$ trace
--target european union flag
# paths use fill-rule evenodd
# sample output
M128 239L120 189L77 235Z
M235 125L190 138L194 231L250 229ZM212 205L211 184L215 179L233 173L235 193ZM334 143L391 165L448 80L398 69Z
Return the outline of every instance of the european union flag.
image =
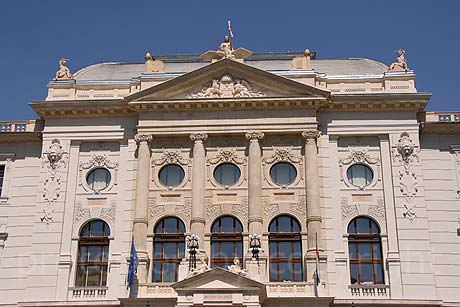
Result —
M133 286L135 278L135 273L137 272L137 268L139 264L139 260L137 254L134 243L134 240L132 240L132 242L130 254L130 260L128 273L128 277L127 282L128 282L128 286L131 287Z

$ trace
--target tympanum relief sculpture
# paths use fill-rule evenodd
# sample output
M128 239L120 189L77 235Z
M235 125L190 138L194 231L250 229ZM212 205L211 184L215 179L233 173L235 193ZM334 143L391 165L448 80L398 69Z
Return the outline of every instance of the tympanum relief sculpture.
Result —
M263 97L266 95L252 86L251 86L248 81L240 79L234 79L233 75L227 74L223 74L220 79L214 79L209 83L203 86L200 91L193 92L185 97L189 99L212 98L238 98L259 97Z
M418 191L418 185L417 178L414 167L414 162L419 162L418 151L407 132L401 133L399 141L393 149L393 162L399 162L399 180L400 190L404 198L404 211L403 216L411 221L412 221L416 218L415 203L415 197Z
M48 225L54 220L53 214L55 211L55 204L60 194L61 177L60 172L61 168L65 168L66 164L64 157L66 155L59 140L57 139L53 139L48 149L44 154L42 158L42 167L46 167L47 173L43 183L44 185L43 189L44 207L43 212L40 220Z

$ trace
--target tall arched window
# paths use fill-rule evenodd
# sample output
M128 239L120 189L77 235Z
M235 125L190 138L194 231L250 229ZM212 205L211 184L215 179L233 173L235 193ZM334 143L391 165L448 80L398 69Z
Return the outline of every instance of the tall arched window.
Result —
M301 228L299 222L290 216L284 215L274 218L269 226L269 250L270 272L270 281L302 281L302 265Z
M76 287L89 287L91 286L102 287L106 286L107 276L110 230L108 224L101 220L93 220L84 225L80 233L77 265L76 282Z
M351 221L348 227L349 254L350 262L350 272L351 284L373 283L374 284L384 284L384 274L381 241L380 230L377 224L372 219L365 217L357 217Z
M178 267L184 255L185 249L185 225L181 220L175 217L166 217L159 221L155 227L154 232L154 240L153 265L153 282L173 282L177 280Z
M212 236L211 234L211 267L221 267L226 268L233 263L234 258L238 256L241 264L243 260L242 257L243 256L242 249L243 244L242 231L243 230L242 225L237 218L229 216L225 216L216 220L211 227Z

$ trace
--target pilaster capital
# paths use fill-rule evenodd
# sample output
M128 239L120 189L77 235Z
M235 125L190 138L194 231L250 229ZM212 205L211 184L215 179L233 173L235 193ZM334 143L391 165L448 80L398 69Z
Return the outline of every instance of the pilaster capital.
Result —
M136 134L134 139L138 145L143 142L151 143L149 142L151 142L153 138L152 135L148 134Z
M191 224L198 223L200 223L204 225L206 222L205 218L197 217L192 217L191 220Z
M148 220L147 218L137 217L133 219L133 223L136 224L144 224L148 225Z
M203 142L207 140L208 136L206 133L191 133L190 135L190 139L195 142L197 141L201 141Z
M260 216L250 216L248 219L248 223L263 223L263 218Z
M246 139L251 140L249 141L256 140L260 140L264 138L264 133L260 131L250 131L245 134Z
M320 216L311 216L311 215L307 217L307 223L312 222L322 222L322 217Z
M307 144L315 144L316 140L320 137L320 132L317 130L307 130L302 132L302 136L305 140Z

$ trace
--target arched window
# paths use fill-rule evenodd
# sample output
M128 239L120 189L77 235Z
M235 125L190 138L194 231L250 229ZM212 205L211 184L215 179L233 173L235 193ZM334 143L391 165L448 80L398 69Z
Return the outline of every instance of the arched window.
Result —
M211 267L221 267L226 268L233 263L234 258L238 256L241 264L243 260L242 257L243 255L242 250L243 246L242 229L243 231L242 225L237 218L229 216L225 216L216 220L211 227L212 236L211 234Z
M373 283L374 284L384 284L384 277L383 262L381 242L380 230L377 224L372 219L365 217L357 217L351 221L348 227L348 232L350 267L350 272L351 284Z
M159 221L155 227L154 233L153 270L153 282L173 282L177 280L178 267L184 255L185 249L185 225L181 220L175 217L166 217Z
M76 282L76 287L89 287L91 286L102 287L106 286L107 276L110 230L108 224L101 220L93 220L84 225L80 233L77 265Z
M301 231L300 223L292 217L284 215L285 216L279 216L272 220L269 226L269 250L270 272L270 281L302 281L302 264Z

